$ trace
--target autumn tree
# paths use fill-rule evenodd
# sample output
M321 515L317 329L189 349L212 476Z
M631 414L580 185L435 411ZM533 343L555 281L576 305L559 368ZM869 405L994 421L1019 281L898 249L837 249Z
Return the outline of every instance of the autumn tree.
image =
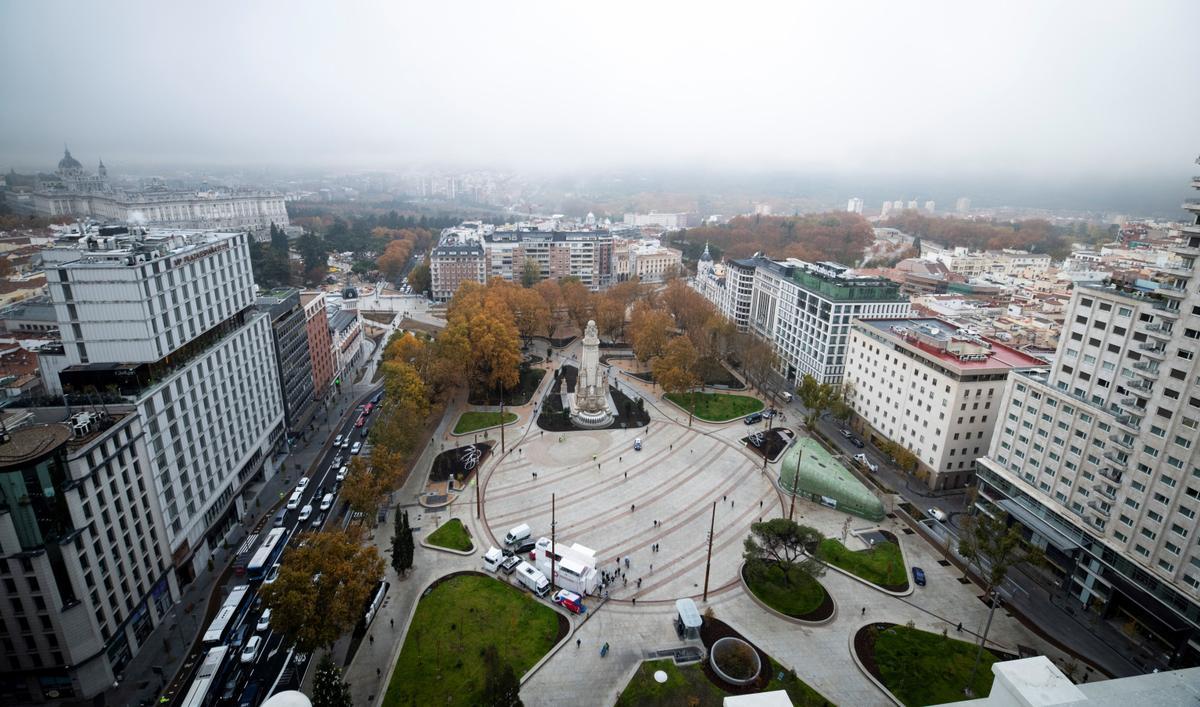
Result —
M569 319L577 328L580 333L584 332L587 322L593 318L593 295L579 279L570 278L565 280L560 284L561 290L561 297Z
M629 337L634 353L638 360L644 363L661 354L674 328L674 322L668 313L650 306L643 301L635 307L628 327Z
M697 356L691 341L685 336L675 336L667 343L662 354L651 360L651 368L654 379L666 392L680 396L686 393L690 393L688 409L689 413L689 427L692 423L694 415L696 387L702 382L697 373Z
M401 273L411 257L412 249L412 242L404 240L392 240L386 247L384 251L376 260L376 265L388 280L395 280Z
M781 572L785 585L790 585L795 572L815 578L822 575L826 568L808 552L815 548L825 537L815 528L798 524L791 520L781 517L751 524L751 535L745 539L743 556L749 572L762 572L769 568L776 568Z
M542 275L540 265L536 259L527 257L522 265L521 272L520 281L523 287L530 288L537 284L542 279Z
M300 652L310 653L320 648L330 648L337 639L353 628L361 617L361 612L376 584L383 576L384 562L373 545L364 545L361 531L337 531L302 534L300 546L289 548L284 554L277 580L270 584L264 584L260 590L265 605L272 610L272 630L279 632Z
M383 478L377 473L374 465L369 465L359 456L351 458L347 477L339 491L339 497L346 502L352 512L360 513L369 518L373 517L380 506L382 497L387 491ZM372 448L372 457L374 458L378 448Z
M548 336L553 336L555 324L558 320L563 304L562 293L561 288L558 282L552 279L543 279L537 283L533 288L545 302L550 312L550 323Z
M775 368L778 359L777 354L772 344L748 333L738 332L733 348L745 374L759 389L765 389L768 377Z
M674 319L676 326L681 330L690 335L695 334L700 335L703 327L715 311L711 303L698 292L689 286L682 279L674 279L669 281L661 296L661 301Z
M801 402L807 410L805 421L806 426L812 428L825 410L829 408L838 397L836 388L832 384L821 383L809 374L805 374L797 387L797 394Z
M615 297L607 293L596 298L595 305L595 321L600 335L612 341L620 340L625 325L625 305Z
M414 293L424 293L429 291L431 287L431 276L429 267L427 263L423 262L413 267L408 274L407 281Z
M505 390L515 387L519 380L519 365L521 361L520 340L513 314L500 290L489 291L484 286L468 281L461 284L447 307L447 326L439 338L439 345L444 345L466 365L468 382L488 390Z

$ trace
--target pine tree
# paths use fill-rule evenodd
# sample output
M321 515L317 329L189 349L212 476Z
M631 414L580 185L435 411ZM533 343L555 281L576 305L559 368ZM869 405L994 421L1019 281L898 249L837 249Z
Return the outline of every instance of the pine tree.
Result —
M393 568L398 574L402 574L407 567L404 565L403 558L404 560L403 538L406 534L407 514L397 511L394 523L394 534L392 539L391 562Z
M494 707L524 707L519 696L520 683L511 665L502 664L495 646L489 646L484 649L483 657L485 666L484 687L482 703Z
M415 547L411 525L410 526L407 510L403 515L403 530L400 536L400 565L402 570L406 571L412 568L414 560Z
M341 671L334 663L327 652L319 663L314 680L312 700L313 707L352 707L353 703L349 685L343 681Z

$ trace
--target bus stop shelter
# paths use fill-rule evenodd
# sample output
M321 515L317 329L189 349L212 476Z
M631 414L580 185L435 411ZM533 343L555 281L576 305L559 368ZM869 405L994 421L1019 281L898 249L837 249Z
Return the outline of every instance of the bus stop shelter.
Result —
M700 628L702 624L702 618L693 600L689 598L681 598L676 601L677 616L676 621L676 628L681 637L686 640L700 639Z

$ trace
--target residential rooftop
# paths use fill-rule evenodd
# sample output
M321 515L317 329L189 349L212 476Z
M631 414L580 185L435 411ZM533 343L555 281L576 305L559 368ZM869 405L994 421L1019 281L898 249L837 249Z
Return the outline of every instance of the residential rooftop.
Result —
M856 320L855 326L874 330L891 339L899 341L903 345L918 352L942 365L954 370L1017 369L1044 367L1046 362L994 340L980 336L972 330L962 328L938 318L903 318L899 319Z

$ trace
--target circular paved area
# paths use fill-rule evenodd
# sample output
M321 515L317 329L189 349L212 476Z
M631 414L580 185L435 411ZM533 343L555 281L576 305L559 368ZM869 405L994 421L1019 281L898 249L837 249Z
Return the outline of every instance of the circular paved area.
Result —
M668 601L701 594L704 582L707 537L714 500L717 504L710 590L735 585L744 541L751 523L781 513L781 499L756 463L738 443L705 434L675 422L655 418L648 428L564 433L543 432L536 428L491 469L483 488L484 519L496 546L511 527L528 522L533 530L532 540L550 534L552 493L556 496L557 542L579 543L596 551L601 569L613 571L617 558L630 557L629 586L618 583L610 596L617 600ZM634 452L633 439L643 437L643 450ZM636 588L636 578L642 578L641 590ZM660 551L650 551L657 542Z

